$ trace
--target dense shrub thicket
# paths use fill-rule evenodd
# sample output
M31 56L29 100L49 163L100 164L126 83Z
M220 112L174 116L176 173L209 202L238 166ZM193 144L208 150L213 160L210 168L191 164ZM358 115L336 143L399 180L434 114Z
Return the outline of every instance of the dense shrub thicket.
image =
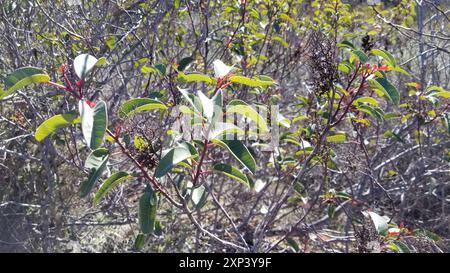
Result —
M0 15L0 133L0 252L424 252L449 252L450 202L450 61L449 40L450 11L448 1L426 0L371 1L315 0L192 1L188 0L114 1L81 0L76 1L1 0Z

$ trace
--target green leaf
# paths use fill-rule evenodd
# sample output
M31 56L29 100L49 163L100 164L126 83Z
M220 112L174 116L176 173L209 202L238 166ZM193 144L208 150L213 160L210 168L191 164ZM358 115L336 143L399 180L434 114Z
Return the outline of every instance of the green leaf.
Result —
M67 113L66 114L62 114L56 115L48 119L41 124L37 129L35 133L35 137L37 141L41 141L44 139L49 135L53 133L58 129L69 125L74 124L80 123L80 119L78 115L79 114Z
M298 252L300 249L298 245L294 239L290 237L286 237L286 242L292 247L295 252Z
M155 109L159 109L166 110L168 109L166 105L165 105L161 102L160 101L148 98L135 98L128 100L122 104L123 105L119 108L118 115L121 119L122 118L130 117L137 113L144 111Z
M106 45L107 45L109 49L113 49L116 45L116 40L115 36L109 36L106 40Z
M411 251L408 246L404 243L400 241L397 241L392 244L395 244L398 248L398 252L401 253L410 253Z
M211 120L211 124L215 125L218 121L222 121L223 119L223 113L222 109L223 105L222 91L220 90L218 90L215 95L211 98L211 100L213 104L213 115Z
M277 116L277 124L281 125L287 128L290 128L291 122L288 118L284 117L281 113L278 113Z
M179 144L179 146L187 149L191 154L193 158L197 157L198 156L198 152L194 145L192 143L188 142L183 142Z
M450 113L445 113L444 115L443 113L442 119L441 117L442 122L446 128L447 129L447 133L450 134Z
M171 149L161 158L161 159L155 171L155 175L158 179L159 178L165 175L177 164L193 156L189 150L184 147L176 147Z
M369 58L368 57L363 51L359 50L355 50L351 51L359 60L361 63L365 63L367 62Z
M32 67L25 67L16 70L11 74L6 77L5 81L5 85L6 91L0 91L0 99L5 97L20 89L33 83L44 83L49 81L50 77L42 70L38 68Z
M136 250L140 250L144 247L145 243L145 235L141 233L139 234L138 234L135 240L134 247Z
M213 63L215 78L222 78L226 76L232 72L233 68L225 64L220 60L216 59Z
M338 135L327 136L327 138L326 136L327 142L336 143L342 142L346 141L346 135L342 134L336 134Z
M374 106L378 106L379 104L377 100L371 97L361 97L357 99L351 104L357 105L363 103L365 103L370 104Z
M287 40L285 40L279 36L274 36L273 35L272 40L279 42L284 48L288 48L289 46L289 44L285 41Z
M179 71L183 71L188 65L194 61L194 58L190 57L186 57L182 59L181 59L179 63L178 64L178 69Z
M240 100L232 100L228 105L227 109L227 113L237 113L244 116L253 121L257 124L258 128L263 132L268 132L269 130L266 122L264 118L253 108L244 102Z
M84 100L79 102L79 108L81 120L82 132L85 140L87 144L90 148L94 150L101 146L105 133L107 125L108 120L106 104L104 101L99 101L92 109Z
M202 115L207 118L208 121L210 121L213 115L214 111L214 104L211 99L210 99L205 95L204 95L202 91L197 91L197 96L199 97L202 107Z
M348 48L352 50L356 49L354 45L350 42L346 40L345 41L341 41L343 42L337 44L338 47L341 48Z
M95 182L99 179L103 172L104 172L109 155L109 151L105 148L100 148L91 152L86 160L85 164L85 168L89 169L90 171L89 175L87 180L83 181L80 188L80 197L82 198L88 195L94 186Z
M194 73L186 74L180 72L179 74L178 72L178 78L186 82L193 82L195 81L204 82L208 84L213 84L214 82L214 80L210 77L206 75L198 73Z
M431 86L426 89L427 93L427 96L437 96L445 98L445 99L450 98L450 91L446 91L444 88L436 86Z
M202 113L202 105L199 98L196 96L192 94L187 92L187 90L179 88L180 93L181 93L187 102L193 107L194 111L198 113Z
M379 234L381 234L385 233L388 229L388 221L383 217L373 212L369 211L368 214L372 220L376 229Z
M155 227L155 222L157 210L157 197L155 192L148 186L144 193L141 197L139 201L139 205L138 218L141 230L144 234L148 234L153 232Z
M395 66L397 67L390 67L391 72L392 71L395 71L403 74L407 76L411 76L410 73L409 73L405 70L399 66Z
M81 54L74 59L73 64L76 75L81 79L85 79L85 78L90 72L96 64L98 61L98 59L91 55L87 54Z
M235 83L242 84L253 87L258 87L274 85L276 83L273 81L269 81L252 78L248 78L243 76L231 76L229 79L230 82Z
M100 57L96 63L96 65L102 66L103 65L107 64L108 62L106 57L101 57L101 59Z
M204 204L206 200L207 194L206 188L202 185L192 189L192 192L191 199L197 209L201 208Z
M223 135L224 134L233 133L242 134L246 133L239 127L235 126L235 125L230 123L216 122L211 132L210 133L209 138L212 139L217 138Z
M113 174L103 182L103 183L96 193L93 200L93 204L94 206L114 187L120 183L132 177L126 172L120 171Z
M390 101L396 105L398 105L400 101L400 95L396 88L385 78L378 78L376 79L371 79L369 80L369 84L373 89L381 91Z
M227 148L238 161L249 170L252 174L255 172L256 168L256 163L253 157L245 145L243 145L241 141L237 140L223 140L213 139L212 142L222 147Z
M396 67L396 63L395 59L389 52L379 49L374 49L370 52L374 55L382 57L387 63L389 66Z
M150 73L154 73L157 72L157 68L156 70L155 68L145 65L141 67L141 73L146 74Z
M359 105L357 108L357 110L364 112L375 118L379 120L383 120L384 118L384 113L382 109L378 107L369 105Z
M338 70L342 72L347 74L350 73L351 69L351 68L347 63L343 62L341 62L338 66Z
M242 183L250 188L250 185L247 176L245 175L239 170L227 164L220 163L215 165L214 164L213 169L216 171L221 172L228 176L229 177L234 179Z
M162 64L157 64L156 66L155 64L155 69L157 69L160 74L164 76L166 73L166 65Z

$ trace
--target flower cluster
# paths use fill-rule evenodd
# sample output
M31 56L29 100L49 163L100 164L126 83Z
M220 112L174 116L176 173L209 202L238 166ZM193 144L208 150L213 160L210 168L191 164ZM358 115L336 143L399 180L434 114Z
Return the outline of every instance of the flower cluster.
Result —
M373 74L379 71L388 71L391 69L388 66L383 64L381 65L366 63L365 66L364 72L368 74Z

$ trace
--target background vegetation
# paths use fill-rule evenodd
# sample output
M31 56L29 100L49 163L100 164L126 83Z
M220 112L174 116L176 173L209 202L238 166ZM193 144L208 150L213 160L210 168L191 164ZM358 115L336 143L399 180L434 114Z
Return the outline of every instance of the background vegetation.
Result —
M415 252L448 252L450 227L450 89L450 8L448 0L347 1L343 0L254 0L212 1L168 0L130 1L88 0L73 1L0 0L0 78L4 84L0 103L0 251L5 252ZM163 150L174 147L171 108L181 105L191 106L181 94L179 87L195 95L195 91L222 93L224 105L238 99L250 104L278 105L282 115L280 147L271 151L263 144L249 139L243 142L257 163L253 175L227 150L208 142L191 142L201 156L193 157L159 178L154 178ZM24 66L42 68L56 84L74 84L79 80L73 69L73 60L83 52L107 62L94 68L83 86L85 98L97 104L103 100L108 110L108 129L113 133L102 142L109 151L108 169L85 197L80 198L80 186L91 174L84 164L90 153L78 124L67 126L41 141L36 140L35 133L40 124L52 116L78 110L77 98L50 84L33 84L7 95L9 74ZM144 111L128 118L118 115L120 106L130 98L150 98L162 103L169 109ZM233 73L261 81L273 81L276 85L235 81L222 84L214 72L215 59L234 66ZM118 171L125 171L133 177L117 185L93 206L93 195L109 176ZM155 214L144 224L138 213L148 213L138 203L155 193ZM233 178L211 169L218 164L230 164L237 170ZM208 75L207 80L185 80L194 73ZM179 206L168 200L154 185L159 185ZM192 194L192 184L202 188L202 193Z

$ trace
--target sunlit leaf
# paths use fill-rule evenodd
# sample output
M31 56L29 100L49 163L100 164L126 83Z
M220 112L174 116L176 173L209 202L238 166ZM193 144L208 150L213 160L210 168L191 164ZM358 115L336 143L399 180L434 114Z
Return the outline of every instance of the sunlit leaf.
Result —
M253 78L249 78L242 76L231 76L229 79L230 82L242 84L249 86L256 87L268 86L273 85L276 83L273 81L262 80Z
M372 49L371 53L374 55L382 57L386 62L389 66L395 67L396 66L396 62L394 57L388 52L384 50L378 49Z
M246 103L240 100L232 100L228 105L227 110L226 108L227 113L237 113L255 122L260 130L263 132L268 132L269 130L267 124L265 120L254 108L250 106Z
M94 206L113 188L120 183L132 177L128 173L121 171L113 174L103 182L103 183L96 193L93 200L93 204Z
M38 68L30 67L25 67L16 70L5 78L5 86L6 90L0 90L0 99L5 97L22 88L31 84L36 83L44 83L49 81L50 77L42 70Z
M256 164L255 160L245 145L239 140L224 140L212 139L213 143L228 149L235 158L252 173L254 173L256 169Z
M58 129L69 125L74 124L80 123L80 119L78 115L79 114L70 113L66 113L68 114L62 114L56 115L50 118L45 121L37 128L35 133L35 137L37 141L41 141L47 137L49 135L53 133Z
M83 135L86 142L89 147L93 150L101 146L105 133L107 125L108 119L106 107L106 103L104 101L100 101L96 104L94 108L91 108L86 101L83 100L79 102L79 108L81 120L82 130Z
M371 79L370 78L369 83L372 88L381 92L393 103L397 105L399 104L400 100L400 95L396 88L385 78L378 78L376 79Z
M161 159L155 171L155 176L158 178L163 176L169 172L175 165L191 157L192 155L190 151L184 147L176 147L171 149L161 158Z
M216 171L223 173L229 177L234 179L240 182L249 187L250 187L250 185L247 176L237 169L227 164L220 163L215 165L214 164L213 169Z
M218 78L222 78L226 76L232 71L233 67L231 67L225 64L220 60L215 60L213 63L215 77Z
M157 210L157 196L155 192L149 187L147 187L144 193L141 197L139 201L139 206L138 217L139 223L141 230L144 234L149 234L153 232L155 227L155 223Z
M76 75L81 79L85 79L86 77L90 72L96 64L98 61L98 59L91 55L87 54L81 54L74 59L73 64Z
M346 140L346 135L342 134L338 134L336 135L328 136L326 137L327 141L328 142L337 143L341 142L345 142Z
M140 112L145 111L156 109L166 110L168 109L166 105L165 105L161 102L160 101L148 98L134 98L128 100L122 104L118 111L118 115L121 119L122 118L130 117Z
M87 180L83 181L80 188L80 197L84 197L88 195L94 186L95 183L100 177L105 170L109 155L109 151L104 148L100 148L91 152L87 159L86 158L85 166L89 171L89 175Z
M385 233L388 229L388 222L385 218L381 216L376 213L370 211L368 212L367 212L370 217L371 218L378 233L381 234Z

